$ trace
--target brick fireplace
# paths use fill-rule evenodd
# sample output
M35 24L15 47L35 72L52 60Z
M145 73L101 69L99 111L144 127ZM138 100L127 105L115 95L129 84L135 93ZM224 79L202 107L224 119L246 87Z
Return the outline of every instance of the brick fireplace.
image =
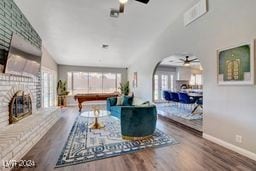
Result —
M60 117L60 109L56 108L42 109L40 108L41 94L41 82L39 77L30 78L26 77L21 77L4 74L0 74L0 161L19 160L40 140L53 125L57 122ZM0 163L0 171L2 168L2 163ZM11 170L6 168L5 170Z
M0 128L3 128L7 126L11 123L17 122L19 120L23 117L23 118L34 112L39 108L40 108L41 100L41 88L40 79L36 77L32 78L13 76L8 75L4 74L0 74ZM15 97L19 98L23 97L25 101L26 105L24 109L19 109L19 113L14 112L18 112L18 111L11 111L11 103L18 104L20 106L19 102L15 101ZM12 116L10 116L11 112L15 116L11 119ZM28 109L32 111L27 111L26 107L30 107Z
M9 123L11 124L17 122L22 119L32 114L32 103L31 99L30 94L25 92L26 91L20 91L16 92L11 101L9 105Z

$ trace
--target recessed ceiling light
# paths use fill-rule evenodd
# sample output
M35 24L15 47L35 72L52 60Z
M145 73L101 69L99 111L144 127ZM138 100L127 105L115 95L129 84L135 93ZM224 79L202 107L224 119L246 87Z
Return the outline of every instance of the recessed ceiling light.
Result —
M106 44L102 44L102 48L105 49L106 49L110 46Z

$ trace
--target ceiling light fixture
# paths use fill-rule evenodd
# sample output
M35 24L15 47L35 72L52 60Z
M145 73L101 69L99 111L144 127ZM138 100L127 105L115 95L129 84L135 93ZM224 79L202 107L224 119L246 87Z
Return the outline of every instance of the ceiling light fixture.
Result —
M127 0L120 0L118 1L122 4L125 4L129 1Z
M129 0L119 0L120 5L119 9L119 13L124 13L124 9L126 4L128 1ZM135 1L145 4L146 4L151 0L135 0Z
M189 67L190 65L191 64L186 62L185 61L184 66Z
M200 67L200 71L203 71L203 68L201 64Z
M124 9L125 5L128 1L129 0L119 0L120 4L119 11L119 13L124 13Z

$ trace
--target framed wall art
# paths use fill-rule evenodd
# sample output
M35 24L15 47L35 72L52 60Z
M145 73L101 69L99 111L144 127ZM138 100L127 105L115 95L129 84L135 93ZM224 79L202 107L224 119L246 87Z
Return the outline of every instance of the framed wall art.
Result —
M218 69L218 84L221 85L253 85L255 80L254 76L255 74L254 68L255 66L254 62L255 60L254 52L255 50L255 43L253 40L252 42L240 44L240 45L218 50L217 52L218 56L218 65L217 63Z

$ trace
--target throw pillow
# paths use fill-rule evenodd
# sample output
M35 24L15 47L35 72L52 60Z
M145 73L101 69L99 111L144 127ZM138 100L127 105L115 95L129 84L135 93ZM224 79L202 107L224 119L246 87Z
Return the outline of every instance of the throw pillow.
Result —
M123 105L124 97L125 96L120 96L122 97L117 97L117 101L116 105L119 106Z
M136 105L136 107L149 107L151 105L147 104L139 104L141 105Z
M143 105L150 105L150 101L146 101L141 104Z
M150 101L146 101L140 104L138 104L135 106L142 107L146 107L151 106L151 105Z
M133 96L124 96L123 105L124 106L132 106L133 100Z
M117 98L115 97L111 97L110 99L109 97L110 106L115 106L117 103Z

